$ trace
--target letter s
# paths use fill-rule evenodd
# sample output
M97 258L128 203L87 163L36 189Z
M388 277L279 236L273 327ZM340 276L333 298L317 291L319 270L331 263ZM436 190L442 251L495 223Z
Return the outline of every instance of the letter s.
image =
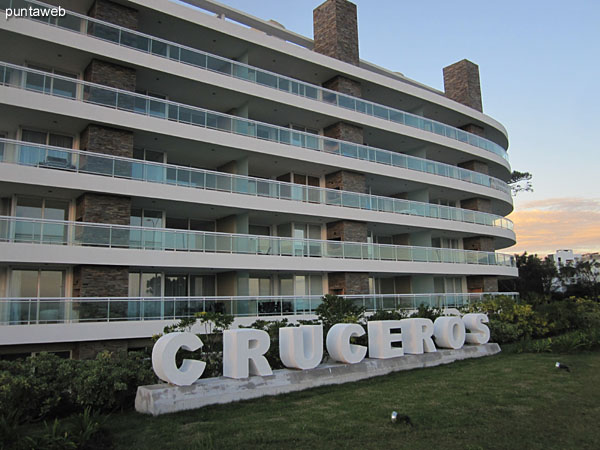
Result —
M470 313L463 316L462 319L466 329L469 331L466 335L466 342L470 344L484 344L488 342L490 338L490 329L484 324L489 322L487 315L480 313Z

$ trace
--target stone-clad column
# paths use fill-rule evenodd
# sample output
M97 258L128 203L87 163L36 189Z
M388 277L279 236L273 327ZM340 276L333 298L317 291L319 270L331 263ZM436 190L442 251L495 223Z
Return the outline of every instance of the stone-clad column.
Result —
M327 0L313 11L314 27L314 51L357 66L359 62L357 11L356 5L346 0ZM335 294L368 294L369 290L368 273L352 273L334 272L328 274L329 292ZM333 240L361 242L367 242L367 224L363 222L348 221L344 220L327 224L327 238ZM326 176L326 184L327 188L363 193L367 192L364 174L347 171L337 171ZM363 128L344 122L338 122L324 128L324 136L363 145ZM362 97L361 84L339 74L322 84L325 88L356 97Z
M482 112L482 103L480 83L479 70L478 66L470 61L464 59L443 69L444 85L445 94L449 98L479 111Z
M109 0L96 0L88 11L88 16L126 28L134 30L138 30L138 11L134 9L114 2ZM93 27L93 22L89 25Z
M314 35L314 51L318 52L351 64L359 65L358 29L357 26L357 10L356 5L346 0L327 0L319 6L313 11Z
M327 0L313 11L314 25L314 51L354 65L359 65L357 17L356 5L346 0ZM342 122L338 122L324 129L325 136L360 144L363 144L363 132L362 128ZM322 84L326 88L357 97L362 96L360 83L343 76L336 76Z
M135 91L136 87L136 73L135 69L93 58L84 71L84 80L90 82L108 86L128 91Z
M340 170L326 175L326 188L363 193L367 192L365 175L363 174L344 170Z
M126 297L128 293L128 267L118 266L79 266L74 268L73 295L84 297ZM82 222L122 225L130 225L131 201L129 197L86 192L77 199L76 212L76 220ZM91 152L129 158L133 157L133 132L94 124L90 124L81 134L80 148ZM77 228L75 232L77 238L89 244L106 245L106 229L85 229ZM79 306L80 319L97 318L105 313L99 305L83 301ZM85 166L89 170L101 173L109 173L113 168L111 160L101 161L91 159ZM130 233L126 230L113 230L111 242L113 246L127 246ZM129 165L117 162L114 166L116 173L130 174L131 170ZM112 315L125 315L127 304L121 303L113 305Z
M369 294L369 280L368 273L358 273L334 272L328 274L328 285L330 293L338 295L348 295ZM327 239L351 242L367 242L367 223L345 220L327 223Z

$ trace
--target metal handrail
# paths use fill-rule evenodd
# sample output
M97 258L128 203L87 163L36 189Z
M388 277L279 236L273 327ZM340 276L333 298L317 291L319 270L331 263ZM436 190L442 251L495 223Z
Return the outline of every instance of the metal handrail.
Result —
M23 243L87 246L97 246L113 248L124 248L148 250L166 250L217 253L248 254L278 256L311 257L390 261L489 265L515 267L515 259L513 255L481 251L443 248L310 239L302 239L286 237L213 232L78 222L7 216L0 216L0 241Z
M216 190L241 194L354 208L365 210L385 212L478 224L513 230L513 222L501 216L467 209L341 190L303 185L279 181L220 172L171 164L152 162L103 154L0 138L4 150L0 155L0 162L90 174L100 175L203 189ZM142 173L135 175L136 169Z

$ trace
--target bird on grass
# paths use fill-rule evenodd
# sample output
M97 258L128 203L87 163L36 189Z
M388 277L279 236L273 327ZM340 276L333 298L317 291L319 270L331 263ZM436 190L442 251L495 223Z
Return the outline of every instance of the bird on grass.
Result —
M566 365L559 362L556 362L555 365L556 368L566 370L568 372L570 372L570 368Z

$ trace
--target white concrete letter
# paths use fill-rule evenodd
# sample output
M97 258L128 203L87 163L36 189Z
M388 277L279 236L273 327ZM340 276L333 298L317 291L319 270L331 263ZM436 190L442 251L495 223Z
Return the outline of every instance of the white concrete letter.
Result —
M332 326L327 335L326 341L327 351L332 358L337 361L348 364L355 364L361 362L367 354L367 347L353 344L350 343L350 338L354 336L358 337L363 336L365 332L362 326L358 324L347 324L339 323Z
M201 376L205 369L206 363L201 361L185 359L180 368L177 368L176 361L176 354L180 348L190 351L195 351L203 346L201 339L193 333L185 332L175 332L164 335L155 343L152 353L152 363L154 371L158 377L162 380L177 386L187 386L192 384Z
M404 352L403 347L392 347L392 342L402 342L402 333L391 333L391 329L401 329L401 321L397 320L387 320L383 321L368 321L368 342L369 358L385 359L403 356Z
M466 332L465 331L465 326L463 322L460 318L456 317L443 316L436 319L434 323L434 334L436 343L438 347L454 349L459 349L464 345Z
M279 343L280 357L283 363L286 367L304 370L308 369L312 369L318 366L322 359L323 353L323 329L322 325L303 325L299 327L284 327L279 329Z
M435 352L436 348L433 341L432 336L434 332L434 324L430 319L422 318L401 319L400 321L402 332L402 345L405 353L412 354L422 354L425 352Z
M480 313L470 313L464 315L462 319L466 329L470 332L466 334L466 342L470 344L484 344L488 342L490 338L490 329L484 324L489 322L487 315Z
M237 329L223 331L223 376L231 378L248 378L250 374L254 375L267 376L272 375L272 370L267 360L263 355L268 351L270 344L270 339L268 333L262 330L252 329Z

